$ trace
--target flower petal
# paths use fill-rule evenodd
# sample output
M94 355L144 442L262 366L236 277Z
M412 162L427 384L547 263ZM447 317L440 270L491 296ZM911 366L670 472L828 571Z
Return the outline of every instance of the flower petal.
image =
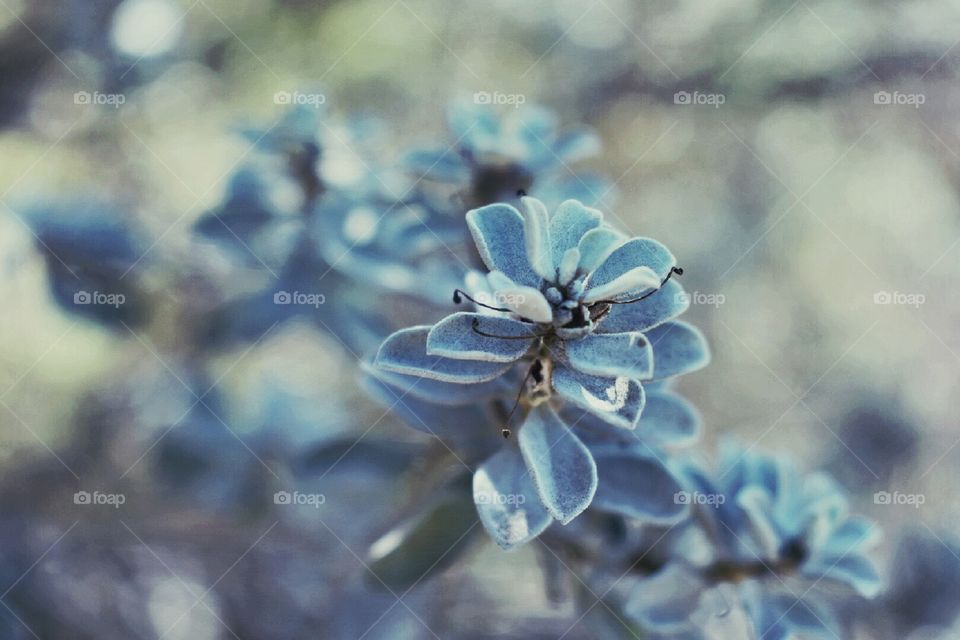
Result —
M419 326L398 331L387 338L380 347L374 362L377 367L389 372L422 377L451 383L470 384L492 380L504 374L514 363L503 363L452 359L427 355L426 351L427 339L431 326Z
M591 449L598 467L599 485L592 505L597 508L621 514L647 522L671 524L683 519L689 510L684 501L677 499L677 494L682 491L682 486L666 468L657 459L630 448L603 446Z
M546 208L541 201L531 197L521 197L521 212L523 216L525 244L528 258L535 272L545 280L552 281L556 276L556 271L552 257L549 230L549 215Z
M504 128L525 142L526 146L535 154L539 154L545 156L549 154L552 161L552 146L560 120L554 112L538 105L527 105L522 109L515 112L505 119Z
M559 284L566 285L570 283L576 275L580 260L579 248L575 247L566 251L562 258L557 270L557 275L556 279Z
M677 394L661 391L651 391L647 389L646 404L637 429L641 434L664 446L679 446L691 444L699 437L702 421L699 413L692 404Z
M411 152L402 160L405 168L419 179L427 179L451 183L459 183L469 179L469 169L460 155L453 150L445 148L435 148L431 149L418 149Z
M552 522L551 516L541 502L523 457L515 447L506 446L480 466L473 476L473 489L474 499L480 519L487 531L502 548L509 549L525 543L539 536Z
M788 595L772 594L756 581L746 581L740 585L741 594L746 608L753 622L756 636L765 640L791 640L798 637L825 640L841 638L839 625L829 611L819 605L810 598L797 598L794 594Z
M581 238L578 245L580 252L580 270L586 273L591 273L601 265L606 258L626 240L625 236L608 227L597 227L586 232Z
M448 316L432 327L428 334L426 346L427 355L466 360L479 360L491 362L514 362L526 353L533 341L534 326L511 318L486 316L476 313L460 312ZM485 336L477 332L474 328L485 333L505 337L501 338ZM515 339L529 336L529 340Z
M664 279L676 263L676 259L665 246L655 240L647 238L632 238L615 249L590 276L588 282L590 288L603 286L616 280L628 272L638 267L648 267L655 273L659 283Z
M411 384L401 388L392 384L380 375L364 375L361 380L364 390L407 425L412 428L441 439L465 460L475 460L482 459L501 448L502 439L497 431L492 416L487 413L482 405L475 403L463 406L442 406L431 400L422 400L409 391ZM415 378L422 384L434 382L423 378ZM477 385L448 385L469 388ZM465 429L466 424L474 428Z
M555 391L564 398L572 403L593 413L598 417L614 425L629 429L635 428L645 403L644 390L638 381L624 377L614 378L605 378L583 373L562 365L555 368L552 375L552 384Z
M753 554L766 561L778 558L780 549L781 533L772 516L774 498L768 491L758 486L748 486L740 491L736 496L736 503L742 511L744 516L743 526L749 536L745 539L742 535L739 540L743 545L751 545L747 552Z
M863 597L872 598L878 595L883 587L883 583L874 565L863 555L852 553L837 556L828 555L809 563L803 567L802 572L806 575L818 578L825 578L845 583L851 586Z
M653 347L654 353L654 379L661 379L691 372L706 366L710 360L710 352L705 337L698 329L682 321L668 321L645 333Z
M550 237L552 245L552 258L554 265L559 266L565 253L572 248L577 247L582 237L590 230L600 225L603 217L600 211L584 206L581 202L574 200L567 200L560 204L553 216L550 223Z
M597 489L597 467L588 449L546 402L532 409L520 429L518 439L521 451L545 506L552 516L563 524L567 524L588 507Z
M670 564L656 574L637 583L626 603L624 611L629 617L639 622L643 628L662 634L668 634L686 630L689 626L690 618L698 607L700 595L704 586L702 580L680 564Z
M498 397L504 397L516 392L516 384L510 382L506 375L487 382L470 384L459 384L390 372L363 362L361 366L362 374L361 383L366 385L366 379L370 377L399 391L404 397L408 396L437 405L450 406L459 406L483 402Z
M883 530L874 522L864 517L854 516L847 519L838 527L834 531L822 547L822 552L842 555L856 549L871 548L879 542Z
M569 340L565 342L565 349L570 366L584 373L613 378L620 376L641 380L652 377L654 369L653 348L641 332L613 334L592 334L578 340Z
M599 322L596 331L604 333L619 333L629 331L647 331L681 314L688 309L690 301L689 296L683 292L682 286L674 280L668 280L656 291L642 301L626 304L613 305L608 315Z
M601 152L602 148L601 140L595 131L587 127L582 127L577 129L570 130L560 135L554 144L554 153L566 164L571 164L595 156Z
M450 105L447 112L447 124L454 139L461 141L461 145L469 148L471 140L475 137L494 135L500 130L500 119L495 110L486 104L479 104L467 98L454 100Z
M533 187L532 192L543 201L550 211L554 211L563 201L572 199L577 200L589 207L608 206L619 199L619 190L606 177L592 172L582 172L578 171L574 176L566 172L562 175L540 175Z
M553 316L553 309L541 292L536 288L518 285L502 272L494 271L488 274L488 281L493 291L494 306L500 306L510 309L522 317L540 323L551 323Z
M611 281L598 286L589 283L583 302L589 303L621 297L627 294L655 289L660 286L660 279L654 271L648 267L642 266L630 270Z
M514 207L506 204L492 204L467 212L466 217L469 228L482 260L490 271L501 271L514 281L522 285L539 286L541 279L533 269L528 259L524 237L524 224L522 216Z

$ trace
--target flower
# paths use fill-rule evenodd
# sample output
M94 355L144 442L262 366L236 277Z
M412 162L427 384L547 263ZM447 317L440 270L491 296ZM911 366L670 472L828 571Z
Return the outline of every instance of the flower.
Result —
M607 181L593 174L575 175L568 166L600 153L600 139L592 129L583 126L560 133L558 119L551 111L539 106L530 105L514 109L502 118L491 105L462 100L452 103L447 114L448 126L454 140L453 149L445 146L415 150L406 156L406 165L411 172L431 182L453 185L460 190L459 195L469 208L497 202L513 202L520 191L532 193L554 205L566 198L575 198L595 204L612 190Z
M851 516L843 490L825 473L802 474L789 458L766 456L729 443L722 452L721 473L711 473L695 462L680 463L678 473L685 481L687 491L680 495L696 511L688 532L679 538L674 556L687 559L687 564L673 564L637 584L625 607L630 616L649 628L662 633L678 633L686 629L702 594L716 584L731 583L739 585L739 594L758 636L780 640L796 632L824 638L838 637L830 610L811 590L822 582L844 585L864 597L875 597L881 589L881 580L866 551L879 540L879 526L864 518ZM789 581L806 581L811 584L798 590L790 587ZM666 611L663 599L669 596L673 604Z
M122 325L136 326L146 321L150 312L147 295L141 276L152 260L145 259L147 250L138 226L131 221L129 213L116 204L97 197L80 194L70 200L36 201L19 208L36 242L36 248L42 255L49 274L49 284L54 301L65 311L114 329L121 329Z
M670 485L669 474L654 456L616 442L616 432L636 428L647 399L642 381L663 380L704 366L710 357L703 337L694 327L671 319L686 309L688 301L671 275L677 272L675 259L661 243L645 238L628 238L604 224L602 214L575 201L564 202L550 219L542 202L528 197L522 199L523 215L508 204L490 205L467 213L467 220L481 258L491 271L485 279L475 273L468 278L474 297L458 291L455 298L475 300L480 311L454 313L432 326L416 326L396 332L382 343L370 372L382 383L429 402L452 405L505 400L521 389L513 405L526 411L515 445L504 446L483 462L474 476L474 498L485 526L502 547L510 547L538 536L554 518L565 525L590 505L596 495L610 507L630 500L617 485L620 480L646 478L655 486ZM690 432L693 412L682 399L657 386L655 405L667 431ZM675 518L680 510L660 505L633 507L633 513ZM596 458L609 458L610 483L602 483ZM510 411L498 404L505 436ZM584 440L572 432L582 422Z
M908 531L898 542L894 554L891 570L891 587L877 608L892 618L900 637L908 637L913 630L923 627L947 627L954 623L960 623L960 604L953 590L960 581L960 544L954 532L917 529Z
M197 235L224 250L237 263L268 273L267 285L220 302L202 321L201 331L208 343L217 347L258 340L276 324L296 317L308 319L354 351L375 347L394 326L369 308L368 287L372 283L390 292L405 294L415 279L409 262L420 268L430 267L425 248L410 242L411 235L436 237L417 220L411 220L410 205L396 203L397 212L382 224L378 212L386 209L398 193L407 193L409 180L403 172L377 162L387 145L383 124L374 118L352 116L342 123L325 123L323 109L301 106L287 110L272 128L239 130L258 152L231 175L224 202L202 215L193 226ZM296 304L302 298L323 303ZM364 236L369 232L376 241Z

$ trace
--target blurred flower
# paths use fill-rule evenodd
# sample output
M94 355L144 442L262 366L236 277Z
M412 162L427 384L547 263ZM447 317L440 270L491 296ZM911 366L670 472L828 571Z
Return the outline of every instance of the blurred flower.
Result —
M948 627L960 617L960 600L956 597L955 588L960 582L960 546L952 534L941 538L932 532L911 531L899 542L895 554L890 579L891 586L882 603L885 612L892 613L898 637L904 637L915 629L927 626Z
M901 410L874 397L868 397L861 400L858 406L846 416L839 433L840 440L847 446L831 449L831 455L825 467L846 487L858 492L871 493L881 486L889 486L895 475L911 468L917 458L919 434L915 427Z
M24 208L24 217L30 226L48 269L50 288L56 303L67 312L96 321L107 326L117 327L122 323L136 325L147 317L147 301L138 279L143 266L143 248L127 214L114 205L92 197L77 196L69 202L37 203Z
M407 155L406 164L411 172L426 180L455 186L467 209L493 203L514 201L518 192L530 192L552 207L570 197L595 205L611 190L607 181L596 176L574 174L569 165L598 154L601 148L599 137L589 128L583 127L560 133L557 117L547 109L534 105L518 107L502 118L484 98L492 95L482 91L471 101L462 100L452 103L447 114L448 126L453 140L452 149L446 146L416 150Z
M695 510L690 530L678 540L674 556L687 562L671 564L648 579L638 582L625 608L631 616L658 633L677 633L690 629L690 616L708 586L726 582L739 584L739 594L759 637L785 639L795 634L827 638L837 637L836 623L829 611L810 590L822 581L845 585L864 597L876 597L881 587L881 580L866 552L879 538L879 527L871 521L849 514L846 498L838 485L824 473L802 474L789 459L772 457L729 444L722 450L720 473L711 473L694 461L680 465L687 489L677 497ZM810 582L798 592L789 583L802 580ZM843 602L832 595L831 606Z

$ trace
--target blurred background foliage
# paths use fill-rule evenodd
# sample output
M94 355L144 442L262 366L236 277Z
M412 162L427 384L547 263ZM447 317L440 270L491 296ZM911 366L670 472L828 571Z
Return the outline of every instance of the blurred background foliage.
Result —
M481 91L516 94L557 111L565 125L590 124L604 139L605 152L586 166L611 176L620 192L603 203L632 234L659 238L678 255L687 291L704 294L687 317L712 340L713 365L680 385L706 417L705 446L729 434L830 470L858 497L855 506L884 523L889 558L907 530L930 541L949 563L959 512L956 390L960 368L960 128L957 123L960 4L946 0L896 2L743 0L659 2L544 0L509 2L233 0L1 0L0 10L0 434L3 471L3 600L14 617L3 637L110 637L175 638L261 637L309 637L323 623L332 637L368 637L426 637L424 627L473 629L476 636L557 637L577 618L545 600L534 549L505 557L486 542L472 545L468 560L402 598L372 591L360 555L396 522L423 507L403 481L427 474L429 442L368 402L356 383L357 353L313 323L284 321L259 341L212 350L189 334L195 313L263 286L263 271L236 267L192 232L198 218L225 201L230 174L251 157L250 143L238 130L271 127L283 114L274 93L320 87L330 123L356 113L381 117L389 132L374 152L386 164L407 146L443 136L446 103ZM131 272L131 298L144 301L138 313L107 324L63 311L52 283L58 255L76 246L71 234L90 209L116 211L120 237L75 259ZM292 485L322 490L329 501L319 513L274 514L252 497ZM70 497L98 480L131 496L120 517L77 510ZM881 628L909 628L943 620L903 622L903 603L884 601ZM925 494L920 508L873 504L879 490ZM123 105L76 104L76 92L123 95ZM723 95L721 105L676 104L677 92ZM878 104L877 91L922 96L922 104ZM923 297L919 304L876 304L881 292ZM381 310L389 300L373 291L353 304ZM218 451L218 467L207 464L203 446ZM568 637L591 637L582 623ZM352 160L333 154L332 170ZM531 571L517 581L517 564Z

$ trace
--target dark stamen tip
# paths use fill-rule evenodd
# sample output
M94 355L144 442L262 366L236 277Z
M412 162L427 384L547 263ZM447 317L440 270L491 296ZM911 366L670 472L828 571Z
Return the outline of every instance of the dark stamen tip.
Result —
M679 276L682 276L684 272L683 268L679 267L672 267L672 272Z
M521 189L517 191L516 194L518 197L523 197L527 196L527 192L523 189Z
M462 300L459 290L454 290L453 297L453 302L456 304L461 304Z
M501 433L504 439L509 439L511 435L511 430L506 428L504 428Z

